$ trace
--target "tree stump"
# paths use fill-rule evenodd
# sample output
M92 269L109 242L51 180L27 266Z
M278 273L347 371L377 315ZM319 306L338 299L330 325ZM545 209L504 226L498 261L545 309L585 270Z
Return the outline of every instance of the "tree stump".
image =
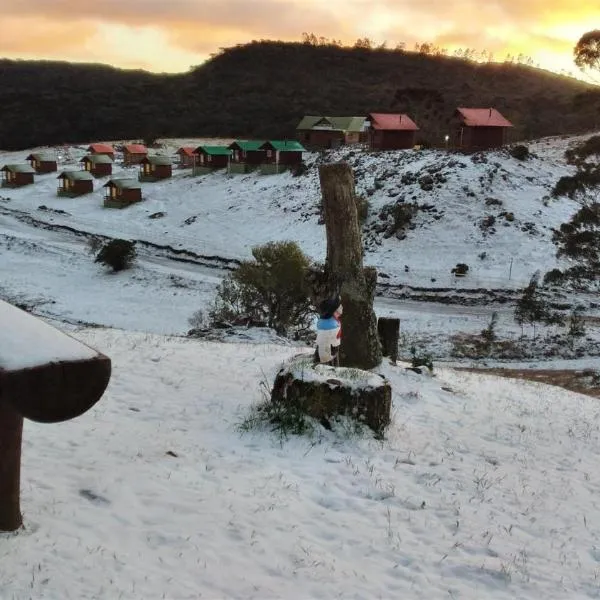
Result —
M355 368L333 367L314 363L311 355L304 355L292 359L280 369L276 377L271 395L271 402L282 403L293 406L305 414L327 424L331 418L338 416L347 416L364 423L380 436L389 424L391 419L391 405L392 391L389 382L381 375Z
M377 323L378 333L382 350L382 355L390 358L391 361L396 362L398 358L399 332L400 324L400 319L396 318L390 318L380 317Z

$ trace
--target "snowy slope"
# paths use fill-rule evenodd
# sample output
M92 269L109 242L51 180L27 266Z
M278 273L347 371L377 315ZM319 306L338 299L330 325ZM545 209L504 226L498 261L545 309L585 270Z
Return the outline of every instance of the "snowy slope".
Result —
M239 434L237 427L259 396L260 380L271 380L280 361L295 351L281 347L225 345L108 330L80 330L74 335L113 358L114 372L106 396L86 416L58 425L25 424L22 481L25 529L16 535L0 535L0 597L4 599L154 599L238 598L275 599L336 598L570 599L599 597L600 519L598 466L600 413L597 400L545 386L439 369L433 378L388 365L381 367L393 385L394 418L385 442L351 436L344 428L282 443L267 432Z

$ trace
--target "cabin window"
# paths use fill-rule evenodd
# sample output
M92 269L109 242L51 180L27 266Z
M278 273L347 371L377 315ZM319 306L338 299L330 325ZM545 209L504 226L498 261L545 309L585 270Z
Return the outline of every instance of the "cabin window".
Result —
M245 151L242 152L242 157L245 159L247 156L247 152Z
M267 150L266 153L266 157L268 158L272 158L273 154L272 155L272 150Z
M202 165L204 162L204 155L200 154L199 157L199 161Z
M207 162L211 162L212 160L212 156L210 155L208 155L207 160Z

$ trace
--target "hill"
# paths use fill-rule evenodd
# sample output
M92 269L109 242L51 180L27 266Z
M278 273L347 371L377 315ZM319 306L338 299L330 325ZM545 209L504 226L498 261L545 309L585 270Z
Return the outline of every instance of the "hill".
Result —
M421 126L421 140L436 144L452 111L457 105L495 106L516 124L515 139L588 131L599 126L600 90L595 86L523 65L487 63L479 64L462 59L391 50L316 46L308 44L260 41L225 49L202 65L186 73L173 75L121 70L106 66L34 61L0 60L0 105L4 110L0 125L0 148L6 150L99 139L193 136L214 136L268 138L293 136L297 122L305 114L364 114L370 111L407 111Z

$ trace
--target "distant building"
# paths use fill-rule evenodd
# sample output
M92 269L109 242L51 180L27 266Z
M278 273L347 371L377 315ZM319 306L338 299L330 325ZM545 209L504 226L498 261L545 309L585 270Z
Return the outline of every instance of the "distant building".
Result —
M0 170L2 173L2 187L19 187L34 183L34 179L35 169L29 164L12 164L3 166Z
M93 192L93 177L90 172L83 170L77 171L65 171L60 174L57 179L59 179L59 186L57 192L57 196L64 196L73 197Z
M194 165L194 147L180 147L176 153L179 157L178 164L178 168L192 168Z
M147 156L140 161L140 173L138 178L140 181L151 182L169 178L172 176L172 162L171 157L159 155L150 155L152 156Z
M451 125L450 142L453 147L468 150L479 150L500 147L507 143L507 130L513 127L512 123L505 118L500 112L493 108L457 108L454 114Z
M115 151L113 147L109 144L97 143L93 143L87 148L87 152L92 155L104 155L109 156L113 161L115 157Z
M307 150L297 141L293 140L291 141L267 141L262 144L261 149L266 151L265 157L260 167L261 174L276 174L292 168L301 164L303 159L303 153Z
M194 152L196 159L194 170L194 175L206 174L215 170L227 168L231 151L227 146L209 146L203 145L196 148Z
M110 208L123 208L142 200L142 195L141 184L134 179L112 179L103 186L106 190L104 200L104 206Z
M110 176L112 173L113 160L109 155L101 154L91 155L83 157L80 162L83 163L83 169L87 171L97 178L101 177Z
M129 166L132 165L139 164L143 158L147 156L148 152L147 148L142 144L127 144L123 146L123 160L124 164Z
M312 148L335 148L347 144L353 144L361 141L361 133L365 131L365 125L366 117L362 116L309 116L304 116L296 128L297 136L298 140L307 147Z
M415 135L419 128L406 114L374 113L370 113L367 118L368 128L368 138L370 148L374 150L386 150L409 149L413 148L415 144Z
M47 153L31 153L26 159L34 169L36 173L41 174L53 172L57 172L57 163L56 158L53 154Z
M231 152L228 169L230 173L245 173L250 172L259 167L265 159L266 155L266 150L260 149L265 141L247 141L237 140L228 146Z

